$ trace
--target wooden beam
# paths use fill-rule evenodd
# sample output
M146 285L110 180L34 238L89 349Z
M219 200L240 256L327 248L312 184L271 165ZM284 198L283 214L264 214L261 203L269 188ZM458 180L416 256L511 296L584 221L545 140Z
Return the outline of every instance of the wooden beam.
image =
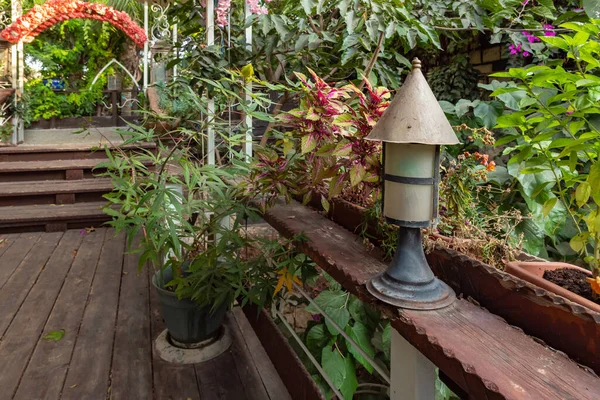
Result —
M290 237L302 233L308 240L296 245L347 289L362 300L375 305L383 314L391 319L393 327L413 346L435 364L453 381L472 398L500 399L511 398L544 400L561 398L600 399L600 378L582 368L562 354L555 352L488 311L465 300L457 300L454 305L441 310L431 311L419 311L398 309L376 301L366 290L365 284L371 277L387 268L386 264L381 261L381 254L377 249L370 251L364 247L360 238L331 221L319 213L295 202L288 205L279 204L269 210L263 217L284 236Z

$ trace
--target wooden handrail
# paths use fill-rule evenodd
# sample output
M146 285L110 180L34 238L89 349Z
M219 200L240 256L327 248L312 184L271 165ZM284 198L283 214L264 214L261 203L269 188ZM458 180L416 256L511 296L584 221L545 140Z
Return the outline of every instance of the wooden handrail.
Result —
M297 244L298 248L310 257L346 289L364 301L372 304L391 320L392 325L408 342L435 364L459 387L473 399L566 399L600 399L600 379L594 374L584 369L564 355L545 346L490 312L464 299L459 299L451 306L437 311L419 311L400 309L378 302L367 291L365 285L369 279L387 268L378 249L369 251L363 245L361 239L318 213L293 201L290 205L279 204L265 212L264 219L284 236L289 237L302 233L308 240Z

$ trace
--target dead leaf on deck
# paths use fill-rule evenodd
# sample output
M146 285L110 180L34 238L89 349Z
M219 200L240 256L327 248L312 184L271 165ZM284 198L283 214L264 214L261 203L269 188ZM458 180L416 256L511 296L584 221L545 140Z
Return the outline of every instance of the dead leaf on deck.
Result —
M77 387L77 384L74 384L69 387L72 389L74 388Z
M93 227L89 227L91 228L85 228L86 232L89 233L94 232L95 230L95 228Z
M77 254L77 249L74 249L72 254L73 258L75 258Z

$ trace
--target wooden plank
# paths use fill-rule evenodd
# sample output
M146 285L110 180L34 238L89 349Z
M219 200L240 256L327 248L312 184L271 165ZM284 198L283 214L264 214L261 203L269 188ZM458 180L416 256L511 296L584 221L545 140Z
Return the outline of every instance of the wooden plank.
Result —
M62 399L98 399L106 397L109 384L110 364L111 364L115 324L118 304L120 281L123 264L123 256L125 244L124 233L114 237L114 231L110 230L105 239L98 264L74 349L63 391Z
M0 343L0 387L8 397L14 395L20 378L28 363L35 346L43 332L43 328L50 313L61 288L65 277L71 266L73 260L72 241L76 240L77 231L64 235L57 249L49 259L40 275Z
M234 344L238 345L234 349L235 360L238 365L238 372L243 381L250 399L254 398L254 391L248 389L248 385L244 381L244 375L258 373L261 381L265 388L269 398L275 400L291 400L291 397L283 382L253 329L243 312L239 307L235 307L231 314L240 331L232 329ZM242 352L238 353L238 347L242 347ZM238 359L246 361L243 363L238 363ZM242 368L250 371L246 373Z
M153 356L153 371L154 399L159 400L172 400L187 399L196 400L200 399L200 395L198 387L196 383L196 372L193 365L180 365L172 364L162 360L156 352L154 346L152 346ZM158 299L155 288L149 282L150 292L151 328L153 341L161 334L165 327L162 317L160 316ZM151 268L148 268L149 280L152 275Z
M141 271L141 275L138 275L138 265L139 253L135 254L126 254L121 281L121 286L111 373L111 399L150 399L152 395L152 346L150 328L150 319L148 277L146 271ZM140 240L134 242L134 249Z
M246 343L234 316L232 311L226 315L224 326L229 331L232 336L232 344L230 349L240 381L249 400L268 400L269 396L263 383L259 372L254 362L253 357Z
M88 159L72 160L69 159L65 160L39 161L10 161L0 162L0 174L6 173L25 172L47 171L50 170L66 170L64 171L73 170L82 170L95 168L94 167L103 160L95 159Z
M93 179L42 181L8 182L0 182L0 197L11 197L29 195L60 194L103 192L111 191L113 188L112 183L110 178L95 178Z
M15 241L19 238L20 234L0 234L0 257L13 245Z
M29 364L23 375L14 399L42 399L49 400L58 399L66 376L81 321L104 240L107 229L99 229L83 236L83 240L77 250L73 250L75 258L49 318L44 327L43 332L57 331L61 329L65 329L65 335L60 341L54 342L42 340L38 342Z
M297 354L264 309L260 311L255 305L249 304L243 308L243 311L269 357L276 369L289 392L289 394L293 400L325 400L324 396L308 372Z
M2 288L10 277L18 267L21 262L31 250L42 235L41 233L24 233L19 235L11 246L6 249L0 258L0 289Z
M10 223L26 222L30 221L43 222L59 220L74 217L85 217L92 218L101 217L106 214L101 210L106 204L106 202L91 202L87 203L80 203L72 205L54 205L22 206L14 206L0 207L0 227L5 224Z
M372 276L386 269L387 265L371 255L356 236L314 211L294 202L287 206L280 204L268 211L264 217L273 226L286 236L303 233L308 239L297 246L308 255L347 289L365 301L372 303L392 320L394 328L473 398L490 398L547 399L566 398L591 400L600 398L600 379L593 374L581 368L567 357L544 346L498 317L464 300L457 300L452 306L436 311L424 311L402 310L378 302L366 292L365 284Z
M28 253L11 276L0 290L0 319L0 338L3 336L23 302L32 288L51 255L56 251L59 253L71 248L71 244L66 241L77 238L70 237L62 239L64 232L56 233L42 235L35 245L35 250Z
M200 393L202 400L243 400L248 399L241 380L237 372L236 365L233 356L232 350L230 349L215 359L195 365Z

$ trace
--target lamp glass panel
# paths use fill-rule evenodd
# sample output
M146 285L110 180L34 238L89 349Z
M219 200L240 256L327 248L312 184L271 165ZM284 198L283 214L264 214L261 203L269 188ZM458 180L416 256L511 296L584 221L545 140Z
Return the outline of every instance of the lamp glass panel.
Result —
M398 183L386 180L384 192L384 216L402 221L429 221L432 219L434 202L434 185L418 185Z
M429 178L434 177L435 167L435 157L436 145L386 143L385 148L385 173L397 176L420 178Z

